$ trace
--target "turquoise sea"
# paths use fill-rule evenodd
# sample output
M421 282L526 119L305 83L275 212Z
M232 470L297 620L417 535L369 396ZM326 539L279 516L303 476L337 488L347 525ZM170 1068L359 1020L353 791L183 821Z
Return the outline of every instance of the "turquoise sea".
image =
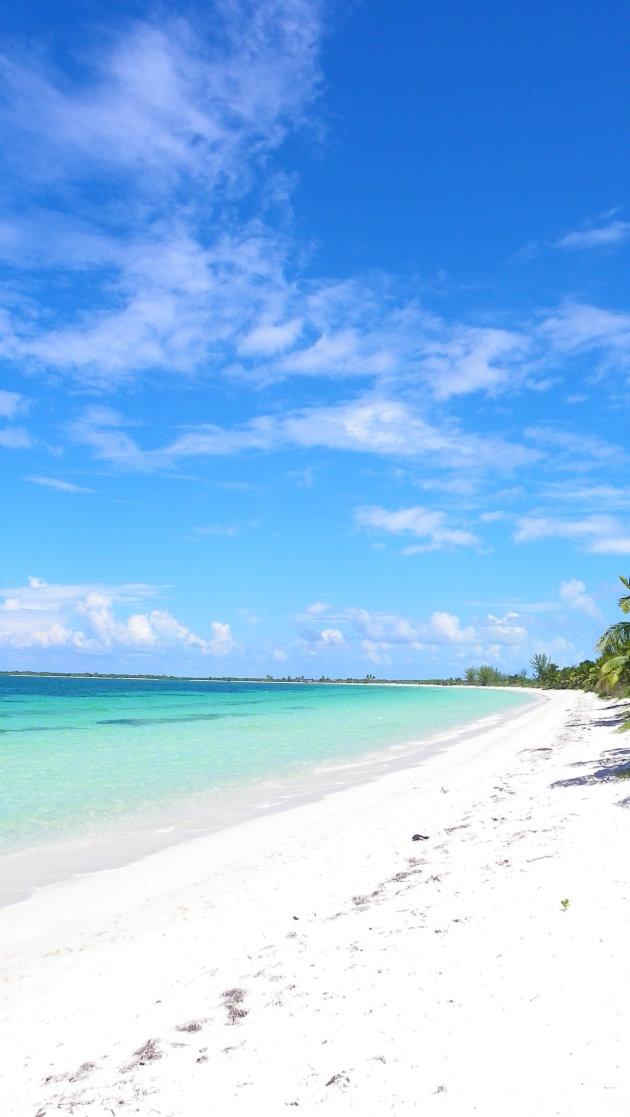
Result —
M5 870L4 896L0 878L0 901L26 894L33 887L108 863L119 863L170 843L367 778L397 766L418 762L438 738L484 719L507 715L532 699L529 693L468 688L100 679L0 676L0 871Z

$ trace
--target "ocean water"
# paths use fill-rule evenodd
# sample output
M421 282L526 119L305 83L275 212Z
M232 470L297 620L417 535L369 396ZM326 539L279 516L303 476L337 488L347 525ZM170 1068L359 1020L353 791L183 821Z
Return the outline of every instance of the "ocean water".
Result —
M185 837L213 830L220 825L364 779L402 763L417 762L436 739L484 719L507 715L532 699L529 693L469 688L222 682L82 679L0 676L0 870L13 867L9 893L20 892L75 872L129 859L131 846L140 854Z

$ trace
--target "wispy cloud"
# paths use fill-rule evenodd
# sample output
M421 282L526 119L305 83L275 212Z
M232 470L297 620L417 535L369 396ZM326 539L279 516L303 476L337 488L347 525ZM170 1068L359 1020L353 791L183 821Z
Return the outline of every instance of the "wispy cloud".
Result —
M78 78L58 73L42 53L0 59L5 93L0 116L5 145L7 218L0 222L0 256L11 270L15 298L0 330L0 354L33 370L52 370L102 393L161 372L165 378L218 375L266 384L290 377L360 380L391 396L422 390L440 405L478 392L488 395L550 389L549 367L557 355L598 349L604 364L630 360L629 316L594 306L565 303L535 324L529 319L510 325L442 318L419 305L417 282L376 272L344 279L304 279L289 219L291 183L276 159L288 133L312 128L321 85L320 58L325 29L323 7L317 0L263 0L255 6L238 0L212 7L211 34L202 34L184 19L138 23L86 51ZM556 243L566 248L622 241L630 225L608 214L598 226L567 234ZM56 295L77 280L81 288L73 309L55 314ZM48 277L48 303L44 305L37 277L44 269Z
M181 460L211 456L227 456L254 450L268 452L287 447L311 449L315 447L404 458L430 458L432 463L445 469L465 468L471 474L499 468L506 471L540 460L542 454L539 450L491 436L466 434L453 421L438 426L427 421L416 407L399 399L365 395L356 399L327 406L306 408L280 416L275 414L259 415L239 427L224 428L214 424L199 425L158 450L143 450L123 428L124 420L109 409L91 408L67 427L73 439L91 448L95 456L126 470L147 471L172 468Z
M46 183L71 176L80 183L95 166L99 172L133 176L134 190L173 190L181 179L197 179L209 191L227 183L233 194L236 177L245 177L253 156L279 144L292 121L302 118L319 85L318 48L322 29L318 4L312 0L261 0L253 14L249 5L237 1L214 8L211 34L199 36L183 18L172 19L167 26L139 22L115 41L108 40L92 54L90 71L84 80L70 83L35 56L29 63L5 55L1 62L5 91L3 119L10 162L21 176Z
M540 335L549 340L556 351L567 354L599 350L605 365L626 365L630 359L630 314L593 305L567 301L555 312L547 316L540 325Z
M525 355L530 345L529 339L524 335L494 328L460 327L453 330L451 336L427 345L421 364L422 372L439 400L480 390L493 392L503 388L518 375L518 363Z
M592 515L578 520L572 520L546 516L524 516L519 519L514 536L515 542L534 542L550 538L560 538L575 541L592 554L630 554L630 530L614 517L607 515Z
M29 407L29 401L19 393L0 389L0 420L10 421L25 413ZM34 440L28 431L22 426L1 426L0 431L0 445L8 449L26 449L32 446Z
M595 603L590 595L586 593L586 584L578 579L572 579L561 584L559 594L561 601L570 608L583 613L595 620L603 622L605 617L602 612Z
M613 442L607 442L596 436L582 432L578 433L561 427L541 424L537 426L525 428L524 437L539 446L552 449L556 468L565 467L576 473L607 465L622 468L630 463L630 456L625 448Z
M26 404L24 399L18 392L12 392L0 389L0 418L11 420L25 409Z
M21 427L5 427L0 430L0 446L10 449L29 449L33 444L33 439L27 430Z
M229 524L224 525L220 524L201 526L195 528L196 534L208 536L221 536L234 537L239 533L239 529L235 525Z
M608 248L622 243L630 238L630 223L616 219L610 221L606 224L570 231L554 242L554 247L566 250L584 250L596 248Z
M70 493L94 493L93 489L80 486L70 482L55 478L34 475L27 477L28 481L37 485L54 489L61 492Z
M29 59L0 56L4 95L0 106L7 205L20 201L10 219L0 223L0 256L15 269L17 290L30 292L28 269L49 268L52 293L56 277L62 286L89 272L92 299L79 298L74 313L51 328L48 307L33 305L25 318L16 310L1 332L0 351L6 356L58 369L102 389L152 367L178 372L195 370L209 354L208 331L218 340L236 337L235 313L240 337L250 321L250 343L268 352L282 347L277 334L285 329L272 313L273 275L285 256L282 244L259 219L239 220L230 207L248 194L251 212L286 205L287 180L269 161L291 128L314 126L312 110L320 87L319 54L323 30L319 0L265 0L254 7L237 0L213 8L207 35L182 19L134 25L83 54L80 79L57 73L40 52ZM268 279L264 294L254 297L262 276ZM63 215L71 195L73 217Z

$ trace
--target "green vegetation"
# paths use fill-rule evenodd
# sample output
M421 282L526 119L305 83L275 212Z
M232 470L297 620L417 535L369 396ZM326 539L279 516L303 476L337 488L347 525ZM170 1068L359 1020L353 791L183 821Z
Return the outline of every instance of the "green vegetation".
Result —
M576 665L561 668L544 652L534 653L529 662L533 677L528 677L527 667L516 673L504 673L499 668L486 664L466 668L464 676L436 679L394 679L378 678L371 674L361 677L332 678L322 675L318 679L301 676L275 677L269 674L264 677L184 677L197 682L254 682L312 684L378 684L397 683L411 685L452 685L537 687L555 689L579 689L598 692L603 696L630 697L630 620L621 620L609 626L595 646L600 653L598 660L587 659ZM47 676L78 678L88 677L116 679L177 680L183 677L170 675L155 675L103 674L19 671L0 671L0 675ZM626 591L617 603L625 616L630 616L630 578L619 577ZM630 730L630 718L620 728Z
M597 687L601 694L608 696L630 697L630 622L623 620L610 625L598 641L597 648L601 654L597 662ZM630 592L619 597L618 605L624 615L630 614ZM630 579L620 575L620 580L626 590L630 590ZM621 732L630 730L630 717L620 727Z
M478 667L470 666L465 671L464 680L467 685L484 686L532 686L533 682L527 678L527 672L524 667L519 673L508 674L501 672L498 668L485 664Z
M601 654L598 664L600 689L605 693L620 693L627 694L630 688L630 621L620 621L608 627L598 642L597 647ZM619 600L618 604L624 614L630 614L630 594L625 594ZM620 576L620 580L626 589L630 590L630 580Z

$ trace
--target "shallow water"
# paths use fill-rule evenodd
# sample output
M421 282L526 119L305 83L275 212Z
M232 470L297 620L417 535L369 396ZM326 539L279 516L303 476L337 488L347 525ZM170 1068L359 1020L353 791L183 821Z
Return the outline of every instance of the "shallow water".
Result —
M1 850L18 848L61 833L92 828L100 822L148 808L170 806L177 800L327 766L333 767L382 749L418 742L446 730L518 707L528 696L511 692L465 688L364 686L1 677L0 682L0 786L2 790Z
M121 852L135 843L140 853L165 844L164 834L187 836L215 829L237 818L288 805L307 796L310 788L321 793L371 776L413 753L421 756L429 740L482 719L503 716L532 699L529 693L468 688L265 683L83 679L1 676L0 681L0 850L16 868L28 862L32 884L58 877L54 862L64 860L65 874L112 862L112 843L121 847L114 861L130 859ZM99 838L107 842L110 853L99 852Z

